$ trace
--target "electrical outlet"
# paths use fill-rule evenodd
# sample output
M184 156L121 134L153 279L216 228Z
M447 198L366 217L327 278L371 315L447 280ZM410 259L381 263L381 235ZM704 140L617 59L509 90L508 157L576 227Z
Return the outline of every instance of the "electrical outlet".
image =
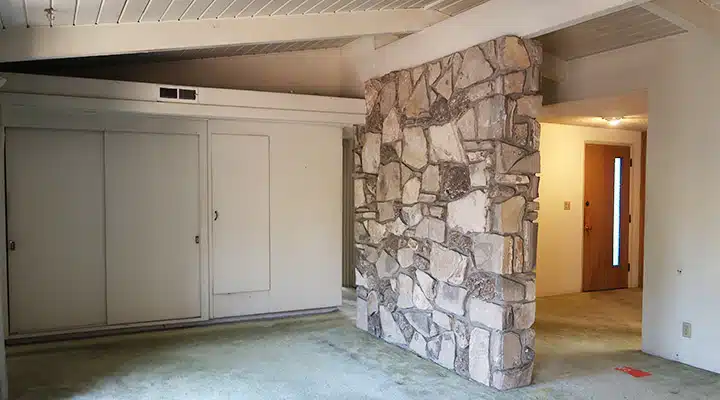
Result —
M565 201L564 204L564 210L570 210L571 208L571 202L569 201Z
M692 334L692 327L691 323L687 322L683 322L682 327L682 336L686 338L691 338Z

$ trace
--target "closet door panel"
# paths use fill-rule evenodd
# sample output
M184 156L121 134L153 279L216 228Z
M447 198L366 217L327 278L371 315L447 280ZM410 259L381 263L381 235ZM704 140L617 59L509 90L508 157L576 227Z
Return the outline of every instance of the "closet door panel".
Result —
M9 327L11 333L22 333L58 330L106 324L103 189L103 136L101 132L85 131L63 131L51 129L23 129L7 128L6 133L6 172L8 253Z
M106 177L107 263L108 323L115 324L193 318L201 316L200 250L195 237L200 234L199 137L195 135L107 132L105 141Z
M266 291L270 289L269 188L269 138L264 136L212 134L212 184L214 213L213 230L213 294L227 294L243 292Z

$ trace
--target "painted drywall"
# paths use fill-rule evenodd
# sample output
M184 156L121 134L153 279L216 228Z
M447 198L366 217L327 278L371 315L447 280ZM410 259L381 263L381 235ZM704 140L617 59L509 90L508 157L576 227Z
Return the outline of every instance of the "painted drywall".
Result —
M540 204L537 263L537 296L546 296L582 292L583 210L582 204L584 199L584 143L624 144L631 145L632 159L641 160L641 132L633 131L544 123L541 126L541 139L540 143L541 165L539 197ZM631 214L639 214L639 196L640 168L633 167L631 179ZM630 232L630 265L637 265L638 257L639 229L631 223ZM638 286L638 268L631 268L629 286L634 287ZM571 201L571 207L569 211L564 210L564 201Z
M160 83L189 86L252 90L343 97L360 98L364 96L363 85L356 76L352 55L341 48L248 56L244 56L136 64L122 64L111 66L99 66L81 69L66 69L52 73L69 76L153 83Z
M720 79L716 66L720 64L720 51L717 46L717 39L689 33L684 37L667 42L660 55L663 62L656 65L649 92L649 122L647 158L647 186L644 297L643 318L643 351L720 373L720 321L717 317L717 306L720 302L720 293L717 289L720 278L718 231L720 226L718 172L720 164L716 149L720 146L718 102ZM682 338L682 321L692 322L692 338Z
M318 126L295 124L216 121L211 121L209 127L211 133L268 135L270 147L270 290L213 296L213 317L218 318L239 315L279 312L340 306L341 302L342 229L342 129L337 127Z

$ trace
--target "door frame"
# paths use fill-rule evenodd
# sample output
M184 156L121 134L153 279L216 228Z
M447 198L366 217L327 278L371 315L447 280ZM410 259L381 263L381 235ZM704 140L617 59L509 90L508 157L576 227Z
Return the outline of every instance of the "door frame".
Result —
M640 141L634 142L626 140L613 141L605 140L583 140L581 163L581 190L584 204L585 172L585 149L587 144L594 144L616 146L625 146L630 148L631 157L633 164L630 169L629 186L630 194L629 205L632 221L629 225L628 250L628 258L630 265L630 270L628 273L628 288L634 288L639 286L640 274L639 275L640 252L639 246L641 242L639 218L642 212L640 191L641 173L641 145ZM584 240L582 240L578 263L582 272L584 268L584 255L585 250ZM584 235L584 219L582 216L578 222L577 231L580 236ZM581 272L579 286L583 291L583 273ZM639 136L641 132L637 132Z
M9 334L8 269L7 246L2 254L2 262L0 266L0 290L2 305L2 330L5 339L20 339L87 332L138 328L179 323L195 323L208 320L210 316L209 269L209 214L204 211L209 208L208 157L208 148L207 121L203 119L103 111L92 112L58 108L39 108L27 105L4 104L0 106L0 142L2 146L0 160L4 173L5 163L5 136L6 128L26 128L49 129L112 131L164 134L186 134L199 136L199 208L198 212L200 223L200 272L201 316L196 318L86 327L46 332ZM5 173L0 175L0 183L3 189L0 194L0 205L5 211L6 203ZM0 223L4 228L1 235L6 247L7 241L7 227L6 212L1 212ZM42 113L42 118L38 118L38 113Z

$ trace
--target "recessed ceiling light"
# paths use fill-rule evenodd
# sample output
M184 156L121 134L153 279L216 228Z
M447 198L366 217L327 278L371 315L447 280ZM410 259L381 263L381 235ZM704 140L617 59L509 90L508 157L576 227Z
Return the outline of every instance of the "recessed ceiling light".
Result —
M604 117L603 119L611 126L616 126L620 124L620 122L624 119L621 117L616 117L608 118Z

